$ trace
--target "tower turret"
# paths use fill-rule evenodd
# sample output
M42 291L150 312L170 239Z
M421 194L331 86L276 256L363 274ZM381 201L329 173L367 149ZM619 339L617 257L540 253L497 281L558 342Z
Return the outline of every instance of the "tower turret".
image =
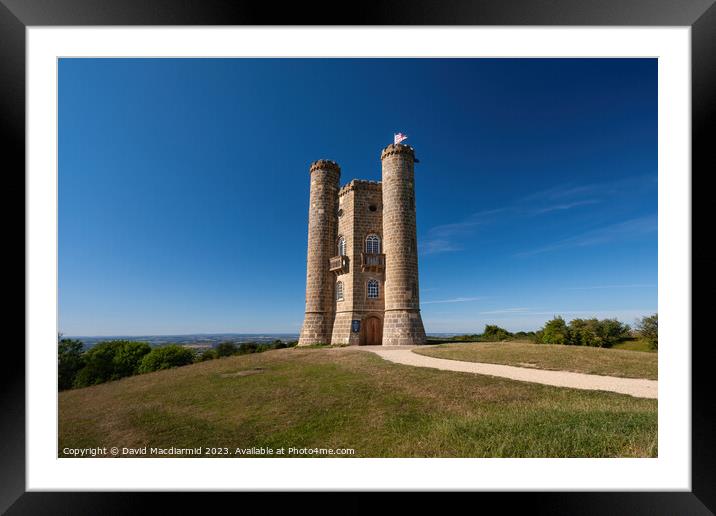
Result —
M334 292L335 278L329 267L329 262L334 250L337 234L337 204L340 173L340 168L336 162L328 160L319 160L312 163L310 167L311 184L310 190L307 262L306 301L305 317L299 340L299 345L330 344L335 314Z
M412 147L400 144L391 144L381 152L382 170L383 222L384 253L386 257L385 278L385 309L382 345L404 345L425 344L426 337L420 312L419 299L417 248L416 243L416 220L414 186L414 173L415 153Z

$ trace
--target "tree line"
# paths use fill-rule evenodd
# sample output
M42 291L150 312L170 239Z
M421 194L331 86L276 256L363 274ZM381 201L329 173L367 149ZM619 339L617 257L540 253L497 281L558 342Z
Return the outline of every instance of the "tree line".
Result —
M496 325L486 325L483 333L454 336L446 339L436 338L430 338L429 343L450 342L498 342L510 340L528 340L536 343L590 346L608 348L629 338L637 337L645 340L652 349L658 349L658 314L638 318L634 328L615 319L573 319L568 323L559 315L546 322L542 328L535 332L519 332L513 333Z
M271 349L277 349L296 346L297 342L285 343L279 340L268 343L260 343L250 342L237 344L233 342L222 342L214 348L201 352L176 344L158 346L153 348L145 342L122 340L111 340L100 342L88 350L84 350L84 344L79 340L60 337L58 343L58 390L86 387L126 377L234 355L262 352Z

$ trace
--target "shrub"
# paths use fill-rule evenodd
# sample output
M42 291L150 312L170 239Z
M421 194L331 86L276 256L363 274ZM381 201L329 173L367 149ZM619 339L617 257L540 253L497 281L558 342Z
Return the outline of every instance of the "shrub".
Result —
M598 319L591 319L587 320L581 319L574 319L569 324L565 343L572 345L578 345L600 347L602 346L601 337L597 334Z
M595 332L598 337L598 346L603 347L611 347L615 344L628 337L630 330L629 326L615 319L604 319L597 322L595 318L596 324Z
M607 319L599 320L595 318L589 319L574 319L567 325L563 319L558 316L545 324L544 328L537 332L537 341L543 343L590 346L595 347L609 347L629 337L630 329L628 325L622 323L615 319Z
M242 354L248 354L256 352L258 350L258 346L256 343L252 342L244 342L246 343L242 343L239 349L239 353Z
M491 342L496 341L502 341L506 340L512 336L512 334L506 330L495 325L486 325L483 333L480 337L480 340L485 341Z
M520 331L513 334L513 338L520 340L525 340L533 342L535 342L536 338L536 333L533 331L526 332L522 331Z
M197 353L195 357L195 362L201 362L211 360L218 358L216 350L212 349L206 349L201 353Z
M658 349L658 314L652 314L654 315L644 317L638 320L637 319L636 329L640 337L648 342L652 349Z
M113 379L134 375L139 372L139 367L142 362L144 357L153 350L147 343L139 342L126 342L122 345L117 347L117 350L113 359Z
M272 344L272 349L282 349L288 347L288 345L282 341L280 340L274 340Z
M550 344L568 344L568 328L564 320L561 316L557 316L546 323L542 329L538 331L538 342Z
M480 341L481 337L481 336L477 334L473 334L467 335L468 334L464 335L460 335L454 336L447 340L448 341L465 342L473 342Z
M140 373L145 373L187 365L193 363L194 359L194 353L191 349L178 345L168 345L155 348L143 357L139 370Z
M81 341L72 339L61 339L58 344L58 390L64 390L72 388L75 379L77 374L85 365L83 354L83 344Z
M100 342L84 354L84 367L77 374L73 383L74 387L83 387L97 384L136 374L143 356L150 352L151 348L148 343L118 340Z
M235 343L230 341L219 343L215 349L216 355L218 357L224 357L233 355L238 352L238 348Z

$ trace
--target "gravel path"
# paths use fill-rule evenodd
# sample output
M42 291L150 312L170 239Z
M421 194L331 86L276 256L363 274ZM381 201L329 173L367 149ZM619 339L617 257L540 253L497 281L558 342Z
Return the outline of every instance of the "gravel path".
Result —
M658 390L658 380L636 379L560 371L554 371L476 362L470 362L436 358L418 354L411 351L416 346L366 346L357 348L375 353L388 361L412 366L434 368L444 370L481 374L555 386L589 390L607 391L630 395L635 397L656 399Z

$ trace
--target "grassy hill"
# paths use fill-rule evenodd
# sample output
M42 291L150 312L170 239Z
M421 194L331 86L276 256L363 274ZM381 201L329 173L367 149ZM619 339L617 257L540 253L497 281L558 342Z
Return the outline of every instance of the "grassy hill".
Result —
M446 344L418 350L420 354L440 358L476 362L484 362L542 369L561 370L593 374L633 378L657 379L658 353L578 346L539 344L520 342L500 342L498 343L472 343Z
M237 356L127 378L92 387L62 392L59 396L59 455L65 447L227 447L233 456L235 447L292 447L354 448L356 457L651 457L657 454L657 400L640 399L618 394L560 388L477 375L406 366L387 362L372 353L355 349L304 349L294 348Z

